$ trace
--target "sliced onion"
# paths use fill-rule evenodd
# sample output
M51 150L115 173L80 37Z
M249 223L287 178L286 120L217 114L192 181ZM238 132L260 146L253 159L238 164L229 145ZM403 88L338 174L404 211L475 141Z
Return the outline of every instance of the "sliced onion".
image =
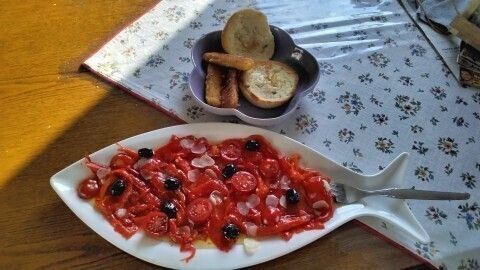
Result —
M196 144L190 149L192 153L197 154L203 154L207 149L205 145L203 144Z
M217 175L216 174L212 169L208 168L203 172L212 178L215 178L213 179L217 178Z
M200 157L194 158L191 162L192 166L199 168L203 168L211 166L215 164L215 162L211 157L206 154L205 154Z
M218 205L222 203L222 196L220 192L216 190L212 191L209 197L209 198L213 205Z
M281 179L280 180L280 188L286 190L290 188L289 186L291 181L290 180L288 177L289 176L283 175Z
M280 199L279 198L279 203L282 207L287 208L286 198L285 195L282 195Z
M148 163L149 163L149 159L144 158L140 158L133 166L134 169L137 170L138 170Z
M184 139L181 140L180 143L181 146L186 149L190 149L194 146L195 142L196 141L192 141L194 140L184 138Z
M159 181L163 183L165 181L166 177L166 176L165 174L161 172L157 172L156 174L158 177Z
M329 206L327 202L323 200L320 200L318 201L314 203L313 203L312 207L315 209L321 209L328 208Z
M267 206L276 207L278 205L279 201L279 199L274 195L271 194L266 197L266 204Z
M249 238L245 238L243 241L243 243L244 249L247 254L252 254L256 252L260 246L260 242L254 239Z
M98 179L102 180L103 179L110 173L110 169L108 168L101 168L97 170L96 175L98 178Z
M245 202L237 202L237 208L240 214L244 215L244 216L248 214L249 210L249 209L246 204Z
M116 210L115 214L118 218L122 218L126 215L127 211L127 210L123 208L120 208Z
M327 192L331 192L331 187L327 180L322 179L323 184L325 189Z
M192 169L187 172L187 176L188 180L192 182L196 182L198 179L200 175L200 170L196 169Z
M254 208L260 204L260 198L255 194L251 194L247 199L246 204L248 208Z
M258 227L257 225L251 222L246 222L244 223L246 230L246 234L249 236L254 236L252 237L256 236Z

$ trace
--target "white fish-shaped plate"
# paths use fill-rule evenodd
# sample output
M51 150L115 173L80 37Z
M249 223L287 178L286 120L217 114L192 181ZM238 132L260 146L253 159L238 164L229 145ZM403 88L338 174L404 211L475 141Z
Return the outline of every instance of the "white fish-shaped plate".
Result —
M99 235L120 249L138 258L159 266L178 269L232 269L250 266L277 258L300 248L322 237L350 220L361 217L373 217L378 218L392 225L401 234L421 242L429 242L429 236L415 218L404 200L375 196L365 198L357 203L346 205L338 204L332 218L325 224L325 229L308 231L296 234L288 241L279 238L261 239L259 248L252 254L246 253L241 243L235 245L233 249L226 253L212 247L198 248L195 257L187 263L182 260L187 254L179 251L179 247L167 241L154 240L145 236L140 232L128 239L123 238L94 207L90 202L78 198L76 188L80 181L91 175L91 171L85 166L85 160L81 159L51 177L51 186L71 210L86 224ZM368 176L358 174L334 162L312 149L296 141L278 133L255 127L237 124L217 123L201 123L174 126L149 132L123 140L119 144L134 149L146 147L155 148L167 143L172 135L182 136L191 135L204 137L213 142L231 138L246 137L253 134L263 135L284 155L295 153L301 154L303 165L319 170L330 177L333 181L366 189L393 187L401 187L407 162L408 154L404 153L399 156L386 168L378 174ZM113 144L90 155L93 160L102 163L108 163L119 147Z

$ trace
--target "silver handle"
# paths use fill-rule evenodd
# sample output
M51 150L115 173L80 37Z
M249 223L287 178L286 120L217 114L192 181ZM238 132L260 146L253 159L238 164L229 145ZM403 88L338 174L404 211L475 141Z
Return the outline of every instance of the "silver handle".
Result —
M371 191L367 192L372 195L379 195L391 197L401 199L411 199L432 200L466 200L470 198L470 194L468 193L449 192L433 191L424 190L406 189L388 188L390 189L386 189Z

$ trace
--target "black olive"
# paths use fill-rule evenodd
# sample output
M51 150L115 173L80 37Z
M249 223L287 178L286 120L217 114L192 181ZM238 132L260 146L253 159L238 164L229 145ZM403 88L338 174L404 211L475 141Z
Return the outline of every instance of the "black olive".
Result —
M239 228L234 224L230 223L226 225L221 229L225 238L232 240L236 239L239 235Z
M154 153L152 149L148 148L142 148L138 150L138 155L141 157L145 158L149 158L153 157Z
M168 201L162 205L161 210L163 212L169 217L167 218L175 218L176 216L177 210L175 206L172 202Z
M285 196L286 194L286 202L290 204L295 204L299 202L300 200L300 195L295 189L291 188L287 190Z
M222 171L222 174L224 178L230 178L237 170L236 166L233 164L227 164Z
M254 140L248 140L245 144L245 149L249 151L258 151L260 148L260 143L258 141Z
M120 196L124 191L126 187L126 184L124 180L122 179L116 179L112 184L110 187L110 194L113 196Z
M170 190L176 190L180 187L181 183L180 182L177 178L169 176L169 177L166 178L164 184L165 189Z

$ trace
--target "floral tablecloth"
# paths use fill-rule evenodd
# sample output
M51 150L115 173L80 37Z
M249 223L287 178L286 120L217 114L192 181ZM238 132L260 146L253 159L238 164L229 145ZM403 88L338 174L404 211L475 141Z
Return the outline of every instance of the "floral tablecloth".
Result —
M230 13L241 7L252 6L266 13L270 23L288 31L298 44L313 53L319 62L321 77L317 87L303 101L291 121L270 128L310 146L356 172L370 174L382 169L400 153L406 151L411 153L405 184L406 188L431 189L469 192L473 195L469 201L409 201L411 209L433 240L426 244L398 236L389 224L373 219L361 220L376 230L439 267L446 269L480 269L480 196L478 180L480 176L480 91L461 87L399 4L393 0L289 1L260 0L256 1L224 0L164 0L121 32L85 62L86 66L106 79L127 89L138 96L188 122L222 121L237 122L236 118L215 116L202 111L189 94L187 82L191 69L190 50L195 40L205 33L222 28Z

